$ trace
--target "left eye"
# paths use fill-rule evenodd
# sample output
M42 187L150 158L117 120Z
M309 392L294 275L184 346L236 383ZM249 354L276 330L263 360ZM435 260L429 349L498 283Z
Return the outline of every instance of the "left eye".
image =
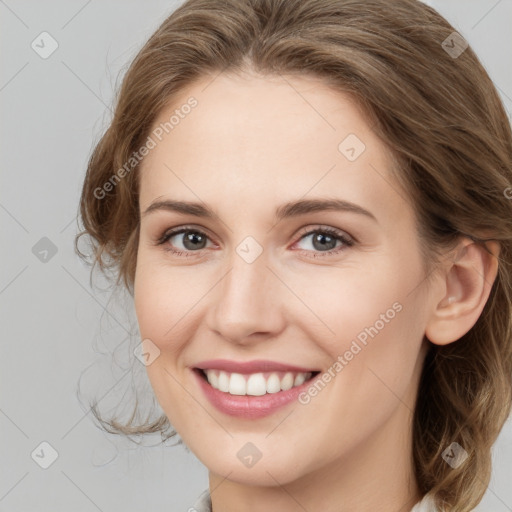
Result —
M325 252L337 252L336 248L338 243L342 246L352 246L352 241L340 232L329 229L319 230L311 231L302 236L298 243L303 241L309 239L308 245L313 248L314 251ZM304 250L310 250L307 246Z

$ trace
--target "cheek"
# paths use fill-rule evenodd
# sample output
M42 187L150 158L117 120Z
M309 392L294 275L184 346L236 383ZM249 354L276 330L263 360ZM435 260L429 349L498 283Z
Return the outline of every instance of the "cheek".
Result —
M150 338L158 345L161 350L165 349L165 340L177 339L175 331L180 328L180 319L186 317L200 296L199 292L186 277L187 269L172 269L166 266L162 261L143 251L139 251L134 287L134 304L142 338Z
M341 269L336 273L331 270L331 276L317 277L314 281L304 279L299 292L307 301L309 308L319 317L315 319L311 314L299 320L300 325L328 356L330 372L336 376L333 380L337 393L344 396L349 391L353 399L348 400L356 410L361 404L386 408L389 400L396 401L389 389L401 394L409 384L423 337L424 322L421 296L411 292L421 276L421 266L412 264L415 260L411 254L408 268L400 267L402 262L392 259L379 261L365 272L360 269ZM313 320L316 327L307 326Z
M397 271L383 265L381 269L374 265L366 271L360 268L325 268L313 270L309 274L305 273L285 276L284 281L293 282L294 291L303 302L291 300L290 304L296 302L294 321L314 339L321 343L325 351L335 358L349 349L352 340L358 340L362 346L378 333L391 332L390 325L401 321L404 298L407 294L405 283L411 279L404 275L402 280L389 279L385 276L397 275Z
M311 388L301 399L307 418L318 417L323 429L325 439L329 439L328 446L320 441L313 447L328 458L334 453L341 454L350 445L355 446L373 435L396 413L414 409L413 381L422 337L414 309L409 304L393 303L387 308L390 299L386 296L380 304L374 297L371 304L360 303L362 310L357 317L342 312L338 317L336 341L324 346L332 363L323 373L325 385L318 386L319 392ZM382 312L384 320L379 318Z
M142 253L138 260L134 288L134 303L141 339L149 339L159 349L159 354L150 365L146 365L146 371L155 395L166 415L175 429L190 429L192 426L182 424L187 415L183 411L194 408L194 403L188 393L183 393L183 384L186 376L180 356L190 337L190 317L186 315L190 310L193 303L197 301L196 294L184 285L177 273L163 267L162 264L148 258Z

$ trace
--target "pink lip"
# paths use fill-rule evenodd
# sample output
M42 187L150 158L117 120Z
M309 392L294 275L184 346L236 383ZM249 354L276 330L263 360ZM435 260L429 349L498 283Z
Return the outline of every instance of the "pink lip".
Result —
M249 419L257 419L271 414L283 407L298 399L299 394L307 389L314 382L315 377L305 382L301 385L288 390L275 393L258 396L240 395L233 395L216 389L211 386L203 376L200 370L196 369L192 371L196 378L200 387L209 401L220 411L229 415Z
M319 371L318 369L305 368L286 364L279 363L267 360L255 360L247 362L239 362L222 359L216 359L212 360L209 360L196 364L195 367L203 370L210 369L217 369L232 373L249 374L249 373L268 372L278 371L301 372L305 373Z

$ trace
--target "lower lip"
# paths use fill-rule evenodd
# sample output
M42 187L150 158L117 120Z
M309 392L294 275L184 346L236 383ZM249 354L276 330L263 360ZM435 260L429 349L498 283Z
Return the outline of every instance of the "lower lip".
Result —
M233 395L213 388L201 374L200 370L192 370L201 388L208 399L218 410L226 414L233 416L250 419L260 418L271 414L297 399L299 394L308 388L316 378L314 377L300 385L285 391L258 396L240 395Z

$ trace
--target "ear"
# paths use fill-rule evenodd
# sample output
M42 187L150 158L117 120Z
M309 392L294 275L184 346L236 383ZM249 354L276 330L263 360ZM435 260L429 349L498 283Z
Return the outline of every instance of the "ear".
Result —
M471 240L464 238L452 254L456 254L456 258L448 263L441 277L441 291L434 301L434 307L428 320L425 333L426 337L433 343L439 345L446 345L459 339L475 325L487 301L498 270L499 243L492 241L485 242L491 254L482 246L475 243Z

